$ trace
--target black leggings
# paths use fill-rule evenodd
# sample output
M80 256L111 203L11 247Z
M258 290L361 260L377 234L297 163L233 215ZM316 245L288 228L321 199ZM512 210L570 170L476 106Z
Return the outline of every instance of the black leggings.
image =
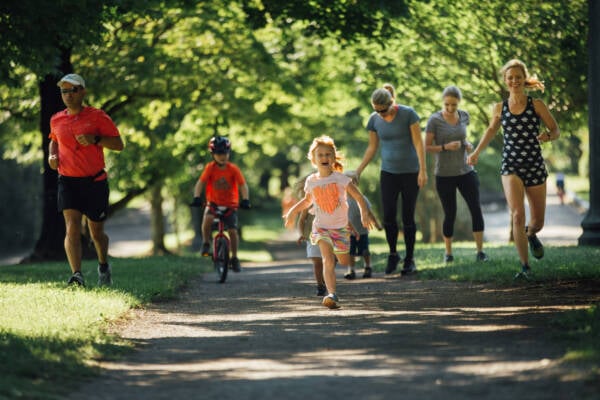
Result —
M473 232L479 232L484 230L484 222L480 204L479 189L479 181L477 173L474 170L464 175L445 177L436 176L436 187L444 212L443 231L443 235L448 238L453 237L457 209L456 190L458 190L464 199L469 209L472 220L472 228Z
M399 230L397 219L397 205L399 196L401 196L402 202L402 222L406 252L405 259L412 260L413 258L416 233L415 212L417 197L419 192L418 181L418 173L394 174L385 171L381 171L380 176L380 182L383 210L383 224L390 253L397 253L397 242Z

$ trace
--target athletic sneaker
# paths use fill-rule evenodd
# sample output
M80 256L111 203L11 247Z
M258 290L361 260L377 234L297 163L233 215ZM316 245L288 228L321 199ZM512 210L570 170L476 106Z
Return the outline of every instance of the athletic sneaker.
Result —
M211 256L210 255L210 245L208 242L204 242L206 243L203 243L202 248L201 255L205 257Z
M68 285L76 284L76 285L84 287L86 285L85 284L83 276L79 270L72 275L68 281Z
M417 269L413 259L405 259L404 262L403 268L401 271L401 275L405 276L413 274L417 272Z
M537 237L535 234L533 234L528 236L528 240L530 249L533 256L537 259L541 259L544 255L544 248L541 242Z
M348 280L352 280L355 279L356 275L355 271L353 270L350 271L345 274L344 273L344 278Z
M399 256L396 254L391 254L388 256L387 265L385 270L385 274L390 274L395 271L400 260Z
M241 267L239 259L237 257L233 257L232 259L231 257L230 263L231 269L235 272L239 272L241 271Z
M317 285L317 296L324 296L326 293L327 292L326 287L325 285Z
M326 307L330 309L334 309L339 308L338 301L339 301L337 295L333 293L334 294L329 294L323 298L322 304Z
M363 278L371 278L372 276L372 268L367 266L368 267L365 267L363 274Z
M102 271L102 269L100 265L98 265L98 286L110 286L112 283L111 271L112 272L110 265L107 265L106 271Z
M476 261L480 262L484 262L489 260L488 256L482 251L478 251L476 257Z
M445 254L444 259L445 263L450 263L454 261L453 255L451 254Z
M518 272L514 277L514 279L523 278L527 280L529 280L529 275L531 271L531 269L529 265L527 264L522 264L522 268L521 272Z

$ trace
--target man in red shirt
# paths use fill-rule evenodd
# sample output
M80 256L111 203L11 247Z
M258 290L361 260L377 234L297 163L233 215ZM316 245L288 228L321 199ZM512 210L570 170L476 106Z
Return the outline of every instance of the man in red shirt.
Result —
M86 215L91 235L98 257L98 285L108 285L112 284L111 269L107 259L109 239L104 230L104 222L107 216L109 191L103 151L104 148L121 151L124 145L117 128L108 115L101 110L88 106L83 106L83 99L86 93L85 81L78 74L67 74L58 83L66 109L52 116L50 124L51 129L48 161L50 168L58 170L58 208L63 214L66 226L65 251L73 274L67 284L85 285L81 269L82 251L81 236L82 216Z
M193 206L199 206L203 203L200 196L205 190L207 203L230 208L246 208L250 207L248 186L239 168L229 161L231 146L229 139L217 136L212 138L209 143L209 149L213 157L213 161L206 165L195 186ZM231 267L234 272L239 272L241 268L237 253L239 239L237 229L237 212L233 213L225 218L224 222L229 234L231 245ZM210 243L211 233L214 216L208 205L204 212L202 227L203 244L202 251L202 256L208 256L210 251ZM240 194L243 199L239 202Z

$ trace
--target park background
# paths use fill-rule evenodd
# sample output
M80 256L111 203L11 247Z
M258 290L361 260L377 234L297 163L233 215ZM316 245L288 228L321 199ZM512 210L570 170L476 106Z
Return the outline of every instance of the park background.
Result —
M283 191L311 169L305 154L313 137L324 134L334 137L348 169L356 168L367 145L366 120L371 112L370 93L387 81L397 87L397 102L411 106L420 114L423 129L429 115L441 108L441 92L446 85L458 85L465 96L460 106L472 115L467 138L476 145L488 124L492 105L507 95L498 69L509 59L520 58L546 85L545 93L533 92L547 104L561 127L561 139L543 147L550 174L560 171L567 174L567 188L583 198L587 198L589 167L587 72L588 2L582 1L490 1L463 0L450 6L444 1L257 1L251 0L202 2L179 0L139 2L127 1L46 2L29 0L6 3L0 10L2 24L0 58L0 181L5 189L1 193L0 251L30 249L30 260L64 259L64 224L55 207L55 174L46 163L50 115L64 108L55 82L65 73L73 71L87 79L87 104L104 109L116 122L127 146L122 153L106 152L111 188L111 214L128 207L150 207L153 254L177 251L191 243L195 217L189 207L193 186L209 156L207 142L214 134L228 136L233 144L232 160L242 168L249 183L254 209L242 219L279 209ZM433 183L433 156L428 156L430 182L421 194L417 212L420 241L440 242L442 213ZM499 168L502 135L497 135L478 164L483 202L502 202ZM379 209L377 160L364 172L360 187ZM470 238L469 213L459 212L456 240Z

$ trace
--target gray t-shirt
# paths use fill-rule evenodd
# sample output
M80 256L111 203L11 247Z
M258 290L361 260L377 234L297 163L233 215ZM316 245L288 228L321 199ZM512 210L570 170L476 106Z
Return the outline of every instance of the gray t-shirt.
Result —
M396 114L393 120L389 122L385 121L379 114L375 112L371 114L367 124L367 131L374 131L378 136L380 142L381 160L381 170L387 172L396 174L405 173L417 173L419 170L419 163L415 147L412 141L410 126L419 121L420 119L414 109L408 106L398 105Z
M434 139L436 145L446 144L453 141L460 141L462 144L460 149L456 151L445 151L436 153L435 175L444 177L464 175L472 171L473 167L467 164L467 150L465 145L466 139L467 126L471 120L468 112L458 109L459 121L455 126L449 123L442 117L442 111L435 112L429 119L426 126L426 134L433 133Z
M357 203L355 199L348 195L347 201L348 205L348 217L349 221L352 225L359 235L364 235L369 233L368 229L363 226L361 219L360 210ZM364 199L369 209L371 209L371 204L367 198L367 197L363 195L363 199Z

